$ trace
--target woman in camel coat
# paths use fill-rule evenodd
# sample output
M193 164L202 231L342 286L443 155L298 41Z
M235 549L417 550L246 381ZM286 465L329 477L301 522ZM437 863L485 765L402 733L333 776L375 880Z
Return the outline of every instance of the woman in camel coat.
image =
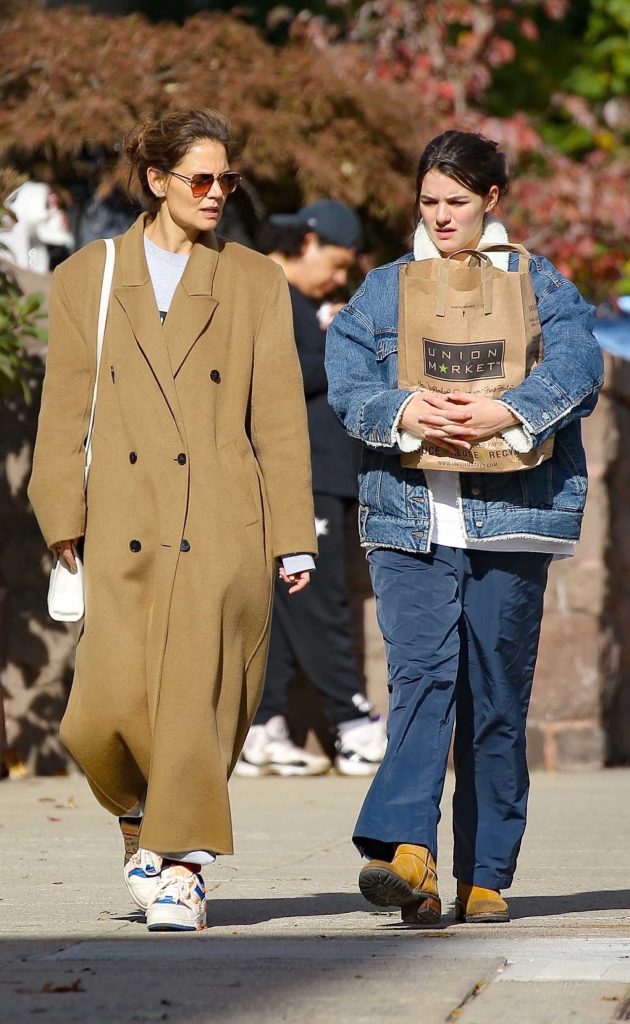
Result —
M82 767L100 803L121 817L146 798L140 846L159 855L185 851L233 852L227 783L261 696L276 560L288 554L316 552L304 397L292 331L291 309L284 274L268 259L235 243L218 239L212 230L188 232L187 262L163 325L148 264L145 235L164 248L188 215L193 226L217 223L225 198L221 176L227 166L228 138L198 118L216 116L196 111L162 118L159 133L144 125L130 150L143 185L149 184L157 213L144 215L116 241L116 262L100 372L88 491L83 495L84 448L94 383L96 326L104 260L104 243L93 242L57 268L51 299L49 356L29 495L46 541L51 547L68 538L84 538L86 617L77 652L75 679L60 735ZM200 171L214 182L204 197L195 198ZM307 572L291 577L280 573L298 589L309 581ZM166 137L174 152L151 153L156 138L164 149Z

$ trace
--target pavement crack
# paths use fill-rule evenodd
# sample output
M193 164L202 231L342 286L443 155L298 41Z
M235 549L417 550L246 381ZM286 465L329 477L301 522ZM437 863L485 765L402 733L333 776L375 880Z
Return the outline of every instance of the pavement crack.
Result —
M445 1020L445 1024L456 1024L466 1007L475 1000L476 1000L498 973L504 970L508 960L504 960L491 974L485 976L474 984L461 1001L449 1014Z
M628 994L621 1005L616 1012L614 1020L617 1021L630 1021L630 994Z
M345 838L323 847L311 851L302 857L290 859L277 865L277 868L301 864L315 857L321 856L348 845L348 840Z

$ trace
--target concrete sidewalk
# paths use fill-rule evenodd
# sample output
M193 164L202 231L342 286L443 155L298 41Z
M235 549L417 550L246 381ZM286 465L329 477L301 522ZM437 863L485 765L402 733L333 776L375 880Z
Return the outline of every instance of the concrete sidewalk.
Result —
M237 856L223 859L205 872L209 898L208 931L194 935L149 934L129 901L121 877L122 846L115 821L97 806L81 776L0 783L0 1020L15 1024L39 1018L52 1023L166 1021L172 1024L275 1024L284 1020L297 1024L370 1024L394 1019L399 1024L596 1024L630 1019L630 816L628 812L630 770L533 776L529 825L515 886L508 895L514 921L501 927L453 924L454 882L450 875L450 779L441 829L440 880L446 914L443 928L429 931L402 927L397 913L379 912L364 902L355 885L360 862L348 839L367 783L330 776L307 780L235 780L232 787Z

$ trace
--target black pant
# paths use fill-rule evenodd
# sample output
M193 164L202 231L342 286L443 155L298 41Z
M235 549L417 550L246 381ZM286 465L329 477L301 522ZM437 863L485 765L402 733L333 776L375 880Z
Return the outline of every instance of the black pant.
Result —
M356 693L364 694L364 685L354 649L348 593L345 530L348 511L356 506L354 501L335 496L314 494L315 516L325 526L319 537L319 554L316 571L312 575L310 585L300 594L289 596L287 585L282 582L276 584L269 656L263 697L253 724L263 724L276 715L286 715L288 688L297 665L322 696L327 717L333 725L362 716L351 700Z

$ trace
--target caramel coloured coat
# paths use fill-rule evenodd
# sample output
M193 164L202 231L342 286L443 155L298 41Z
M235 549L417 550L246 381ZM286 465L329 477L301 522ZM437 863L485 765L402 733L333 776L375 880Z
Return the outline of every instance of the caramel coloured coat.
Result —
M316 551L307 430L301 377L293 338L290 302L283 271L267 258L208 232L195 245L162 327L144 254L144 215L116 241L116 265L101 364L87 496L83 494L84 438L87 432L95 368L96 326L105 250L102 241L93 242L64 262L55 272L51 297L49 352L29 495L47 544L84 534L86 614L77 652L75 676L60 736L85 772L98 799L112 814L125 814L147 793L140 845L159 853L202 849L233 852L227 782L262 693L276 558L284 554Z

